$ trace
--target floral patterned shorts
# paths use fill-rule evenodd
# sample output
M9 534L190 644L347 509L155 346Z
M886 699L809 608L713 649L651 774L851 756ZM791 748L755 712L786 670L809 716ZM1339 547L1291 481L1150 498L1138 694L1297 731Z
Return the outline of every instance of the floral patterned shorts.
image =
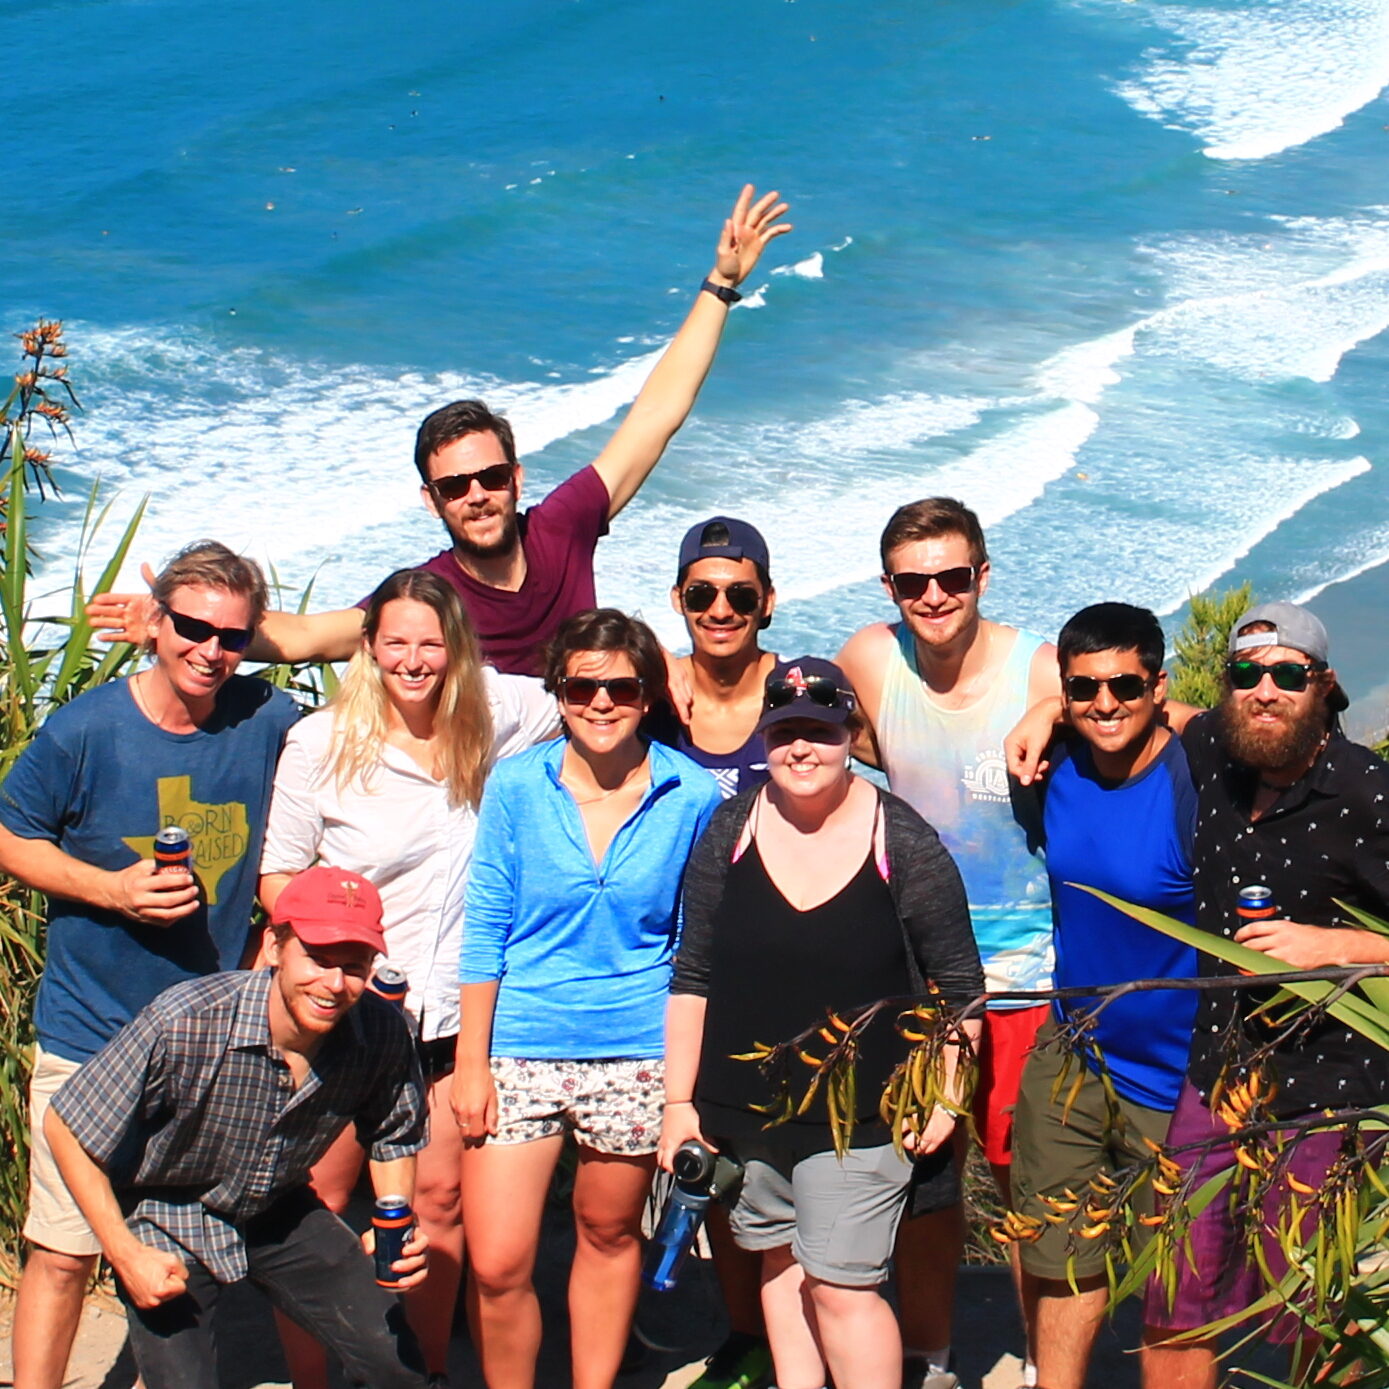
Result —
M562 1060L492 1057L490 1064L498 1099L497 1135L490 1142L513 1145L573 1131L579 1143L600 1152L624 1156L646 1155L656 1151L662 1125L663 1063L660 1059L610 1059Z

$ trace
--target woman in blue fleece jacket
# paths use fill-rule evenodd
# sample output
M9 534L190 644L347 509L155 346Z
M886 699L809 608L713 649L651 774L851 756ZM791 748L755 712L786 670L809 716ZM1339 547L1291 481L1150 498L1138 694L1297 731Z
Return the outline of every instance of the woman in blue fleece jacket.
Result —
M635 1307L641 1259L639 1227L661 1129L663 1024L685 862L721 799L714 778L683 755L639 737L640 719L665 690L665 662L650 628L611 609L578 614L563 626L547 652L546 684L558 697L568 736L498 763L484 793L467 892L460 968L461 1020L452 1101L464 1142L463 1213L473 1275L472 1330L490 1389L532 1384L541 1326L532 1278L544 1202L566 1130L576 1132L580 1157L574 1197L577 1242L569 1293L575 1389L608 1389L617 1373Z

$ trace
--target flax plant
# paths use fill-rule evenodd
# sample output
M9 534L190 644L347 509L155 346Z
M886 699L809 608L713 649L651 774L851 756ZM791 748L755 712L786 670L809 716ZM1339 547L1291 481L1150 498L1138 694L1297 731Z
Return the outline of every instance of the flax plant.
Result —
M1265 1045L1236 1057L1234 1031L1227 1037L1230 1058L1209 1102L1228 1132L1224 1137L1177 1150L1150 1143L1147 1159L1095 1179L1082 1191L1063 1189L1043 1195L1044 1215L997 1211L986 1234L1001 1247L1036 1240L1047 1224L1066 1227L1073 1256L1087 1246L1103 1251L1114 1303L1143 1291L1151 1277L1171 1291L1180 1264L1190 1259L1189 1225L1212 1201L1226 1201L1245 1228L1249 1258L1263 1273L1266 1291L1248 1307L1187 1337L1205 1340L1265 1315L1288 1313L1301 1321L1311 1356L1299 1363L1297 1383L1355 1384L1361 1389L1389 1389L1389 1109L1326 1109L1295 1119L1275 1118L1273 1053L1329 1014L1383 1050L1389 1067L1389 965L1303 970L1163 915L1087 889L1148 925L1219 958L1241 972L1213 977L1133 981L1112 986L987 994L954 1011L936 996L891 998L834 1013L785 1043L759 1043L741 1059L758 1064L775 1092L765 1110L768 1128L805 1113L823 1091L836 1152L847 1152L860 1106L854 1073L860 1038L878 1015L891 1011L908 1050L884 1089L878 1108L899 1147L906 1132L919 1132L935 1103L944 1103L944 1048L958 1044L963 1081L960 1102L947 1105L966 1125L976 1060L959 1023L980 1013L990 998L1014 1002L1083 999L1090 1005L1070 1016L1052 1043L1065 1052L1051 1101L1069 1111L1086 1069L1100 1078L1118 1124L1120 1108L1093 1030L1099 1017L1117 998L1143 991L1262 991L1261 1015L1272 1024ZM1313 1188L1289 1170L1294 1149L1306 1134L1330 1129L1342 1133L1339 1152L1324 1182ZM1231 1170L1198 1184L1195 1165L1175 1160L1217 1141L1233 1143L1237 1161ZM1267 1197L1283 1197L1276 1236L1289 1270L1279 1275L1265 1260L1261 1238ZM1348 922L1389 935L1389 923L1343 904ZM1156 1214L1146 1214L1148 1189L1158 1197Z
M52 444L71 437L70 416L81 407L69 381L62 323L42 320L20 335L22 364L0 412L4 440L0 480L0 717L0 777L6 773L50 710L94 685L121 674L133 660L134 650L126 644L101 653L93 651L79 569L65 614L34 612L31 590L33 548L28 535L31 493L41 500L58 491L52 472ZM16 1273L27 1186L27 1087L33 1047L32 1008L44 956L44 905L41 895L0 877L0 1280L11 1281ZM93 488L83 517L81 553L83 557L106 515ZM143 510L143 502L126 528L101 580L109 585L123 561Z
M1197 1340L1243 1329L1244 1342L1257 1335L1262 1317L1286 1313L1302 1323L1305 1351L1295 1366L1296 1382L1389 1387L1389 1263L1384 1252L1389 1231L1389 1112L1382 1108L1326 1109L1294 1119L1275 1117L1276 1047L1292 1044L1328 1014L1389 1054L1389 966L1373 965L1298 971L1262 953L1096 891L1096 894L1137 919L1234 967L1240 974L1182 981L1141 981L1108 989L1079 1026L1080 1033L1116 998L1134 990L1159 987L1257 991L1266 996L1255 1011L1269 1024L1266 1043L1236 1056L1232 1029L1227 1063L1208 1100L1227 1132L1223 1137L1171 1150L1152 1143L1148 1160L1094 1180L1085 1192L1061 1191L1044 1198L1046 1222L1068 1226L1073 1254L1085 1240L1104 1250L1114 1301L1141 1292L1151 1277L1173 1295L1179 1265L1191 1259L1190 1222L1213 1201L1225 1202L1245 1233L1247 1257L1262 1275L1266 1291L1248 1307L1178 1339ZM1328 1130L1341 1133L1339 1151L1322 1183L1310 1186L1289 1169L1296 1147L1308 1134ZM1218 1142L1233 1144L1234 1166L1201 1183L1196 1164L1175 1161ZM1036 1239L1041 1225L1012 1214L999 1225L996 1237L1009 1242ZM1274 1235L1288 1268L1284 1273L1271 1268L1264 1254L1263 1231L1273 1208L1280 1211ZM1389 923L1342 903L1347 921L1389 935ZM1134 1198L1149 1184L1159 1200L1157 1214L1141 1215ZM1153 1237L1139 1252L1139 1226Z
M82 519L78 561L60 612L45 610L45 599L31 593L33 548L29 534L31 503L57 493L51 447L71 438L71 413L82 408L69 380L62 323L42 320L20 335L22 365L0 410L0 719L0 779L6 774L51 710L98 685L131 672L139 658L139 649L129 643L98 644L85 610L89 598L81 575L110 509L92 486ZM27 1188L28 1133L27 1094L33 1047L32 1007L44 959L44 901L42 895L0 875L0 1283L13 1283L18 1272ZM318 704L336 685L331 667L275 666L261 674L306 704ZM93 592L109 590L125 562L147 505L142 499L125 526ZM312 585L299 598L299 611L306 609Z

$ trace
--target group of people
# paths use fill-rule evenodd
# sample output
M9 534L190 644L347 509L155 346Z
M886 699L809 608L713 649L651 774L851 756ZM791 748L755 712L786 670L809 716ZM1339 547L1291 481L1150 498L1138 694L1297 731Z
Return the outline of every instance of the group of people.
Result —
M212 1319L220 1287L249 1276L274 1302L297 1389L325 1383L327 1346L355 1384L441 1384L464 1267L473 1340L490 1389L531 1387L542 1330L533 1279L545 1202L567 1136L577 1140L569 1311L574 1385L607 1389L621 1371L637 1300L643 1215L655 1170L691 1138L737 1159L744 1175L735 1203L710 1211L709 1234L732 1331L698 1382L705 1389L954 1389L950 1318L964 1230L957 1170L972 1126L1005 1202L1023 1215L1054 1215L1056 1195L1148 1155L1143 1140L1172 1141L1206 1174L1235 1159L1209 1096L1232 1051L1273 1073L1276 1116L1385 1102L1384 1065L1331 1018L1273 1040L1250 995L1156 991L1117 999L1092 1031L1105 1059L1063 1109L1052 1097L1066 1024L1086 1000L1038 1001L1036 991L1195 975L1216 967L1082 889L1095 886L1303 967L1389 960L1389 941L1345 921L1341 903L1383 914L1389 901L1389 767L1341 736L1326 630L1307 610L1276 602L1251 610L1232 631L1223 705L1203 714L1166 700L1162 630L1151 612L1116 602L1086 607L1051 642L981 616L991 568L978 518L960 501L934 497L898 508L881 537L883 583L898 619L857 632L837 656L783 659L760 644L776 606L767 541L745 520L716 515L683 536L671 596L693 650L674 660L642 621L596 603L592 553L692 408L739 285L784 226L781 202L741 193L691 313L600 458L521 513L522 470L509 424L475 400L443 406L421 424L415 454L425 504L447 527L449 547L340 613L273 613L256 565L209 540L177 554L144 595L102 595L93 617L150 652L146 667L55 712L0 786L0 869L48 895L48 955L36 1009L28 1247L13 1336L16 1389L57 1389L96 1256L113 1265L146 1386L215 1383ZM836 1155L822 1097L787 1124L766 1127L767 1080L739 1056L860 1003L929 991L956 1010L989 993L983 1016L957 1025L944 1052L944 1100L897 1145L877 1102L906 1045L885 1015L862 1036L851 1150ZM1033 1385L1079 1389L1108 1293L1101 1250L1049 1219L1014 1256ZM1155 1288L1145 1310L1145 1376L1165 1389L1214 1386L1213 1345L1169 1339L1252 1302L1244 1234L1216 1202L1193 1225L1200 1275L1179 1267L1175 1299ZM366 1162L375 1195L404 1197L418 1223L385 1290L341 1217ZM288 697L236 670L243 659L349 661L328 708L303 719ZM1289 1171L1315 1188L1339 1140L1324 1134L1300 1146ZM155 834L177 824L192 838L192 872L158 864ZM1245 884L1271 888L1278 914L1247 923L1235 909ZM382 955L408 979L401 1009L369 987ZM854 771L854 760L882 770L886 792Z

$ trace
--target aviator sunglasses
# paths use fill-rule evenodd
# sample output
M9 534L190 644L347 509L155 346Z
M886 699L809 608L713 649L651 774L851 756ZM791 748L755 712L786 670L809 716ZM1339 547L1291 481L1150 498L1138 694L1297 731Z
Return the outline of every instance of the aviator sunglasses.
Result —
M1326 668L1322 662L1302 663L1291 661L1282 661L1266 664L1250 660L1232 660L1227 663L1226 670L1232 687L1237 690L1246 691L1256 689L1266 672L1271 677L1276 688L1286 692L1301 692L1307 689L1311 675Z
M166 606L161 605L177 634L185 640L200 645L216 637L223 649L235 653L243 652L250 644L254 636L254 628L217 627L205 621L181 613Z
M934 573L903 572L883 575L898 601L914 601L924 597L933 579L947 596L958 596L969 591L974 585L977 573L975 566L968 565L948 568Z
M561 694L566 702L577 705L588 705L595 699L600 689L605 690L613 704L619 706L637 706L642 700L644 681L639 677L618 677L602 679L576 676L564 676L559 682Z
M857 706L853 691L840 689L831 678L820 676L813 676L796 682L783 679L768 680L765 691L765 709L772 710L784 707L792 703L799 697L804 696L816 705L828 709L844 708L851 711Z
M722 591L730 608L739 616L748 616L755 612L762 603L762 595L753 584L745 582L732 583L722 588L708 581L695 581L688 584L681 592L681 601L686 611L697 614L703 613L713 606Z
M474 472L452 474L429 482L429 488L443 501L454 501L467 496L475 480L485 491L501 491L510 486L515 466L508 462L492 465Z
M1063 683L1068 699L1075 702L1090 702L1097 698L1101 686L1106 687L1114 698L1121 703L1133 702L1141 698L1152 686L1153 682L1150 678L1134 673L1123 673L1118 675L1103 678L1078 675L1065 677Z

